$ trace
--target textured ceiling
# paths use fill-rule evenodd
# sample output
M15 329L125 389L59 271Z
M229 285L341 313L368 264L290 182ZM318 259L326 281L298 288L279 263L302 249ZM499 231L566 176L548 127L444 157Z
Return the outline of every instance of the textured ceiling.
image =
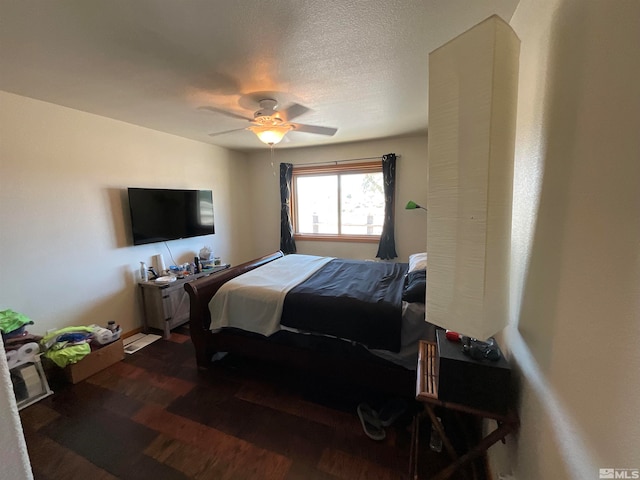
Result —
M519 0L260 0L172 0L0 0L0 89L184 137L239 150L266 148L252 133L244 130L213 137L207 134L249 126L249 122L211 111L198 110L197 106L210 106L251 117L261 92L270 92L283 109L295 102L311 109L294 121L339 128L334 137L291 131L279 148L355 141L425 132L427 128L428 53L493 13L509 21Z

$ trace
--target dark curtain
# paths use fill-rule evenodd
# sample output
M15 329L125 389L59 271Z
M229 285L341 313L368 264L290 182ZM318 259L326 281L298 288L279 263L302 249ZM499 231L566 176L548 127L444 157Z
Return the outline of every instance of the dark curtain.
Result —
M288 163L280 163L280 187L281 209L281 217L280 224L281 228L280 249L284 254L296 253L296 247L293 235L293 228L290 213L291 186L293 165Z
M394 226L394 209L396 165L396 156L393 152L382 157L382 163L385 203L385 215L383 227L378 250L376 257L384 260L396 258L397 254L395 249Z

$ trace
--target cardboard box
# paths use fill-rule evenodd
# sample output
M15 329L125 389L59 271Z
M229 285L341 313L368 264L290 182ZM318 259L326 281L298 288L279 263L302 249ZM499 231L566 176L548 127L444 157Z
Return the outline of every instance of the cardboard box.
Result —
M120 339L116 341L92 352L81 360L64 368L64 372L66 377L71 383L75 384L104 369L122 360L125 356L124 352L123 341Z

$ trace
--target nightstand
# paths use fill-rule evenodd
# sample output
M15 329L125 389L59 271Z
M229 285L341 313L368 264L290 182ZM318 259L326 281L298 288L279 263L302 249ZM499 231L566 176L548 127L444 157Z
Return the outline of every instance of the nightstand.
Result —
M519 426L519 420L514 411L510 410L504 413L489 409L482 409L457 402L441 400L438 395L439 381L439 365L438 344L434 342L420 341L417 374L416 399L423 404L424 410L414 416L410 460L410 478L415 480L419 479L418 472L419 432L421 420L427 415L442 440L445 449L452 459L452 463L434 476L431 480L440 480L447 479L462 466L473 460L487 451L489 447L517 430ZM492 419L497 422L497 427L485 436L473 447L459 457L434 411L436 407L472 415L481 418Z
M229 268L231 264L223 264L204 270L200 273L190 275L172 282L159 284L154 281L140 282L139 285L141 292L144 311L144 322L143 329L145 333L152 327L163 331L163 338L168 340L172 329L189 321L190 307L189 297L184 288L185 284L202 277L216 274Z

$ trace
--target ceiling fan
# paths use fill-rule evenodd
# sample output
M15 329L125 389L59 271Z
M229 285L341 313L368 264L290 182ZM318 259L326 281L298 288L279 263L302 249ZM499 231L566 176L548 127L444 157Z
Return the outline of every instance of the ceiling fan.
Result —
M242 115L211 106L203 106L198 109L211 111L251 122L252 126L208 134L211 136L216 136L242 130L249 130L256 134L261 141L266 144L271 146L280 142L289 131L295 131L332 136L337 132L337 128L317 126L290 122L295 118L309 111L307 107L294 103L284 110L278 110L278 104L276 100L272 98L263 98L258 101L260 109L254 112L253 118L246 117Z

